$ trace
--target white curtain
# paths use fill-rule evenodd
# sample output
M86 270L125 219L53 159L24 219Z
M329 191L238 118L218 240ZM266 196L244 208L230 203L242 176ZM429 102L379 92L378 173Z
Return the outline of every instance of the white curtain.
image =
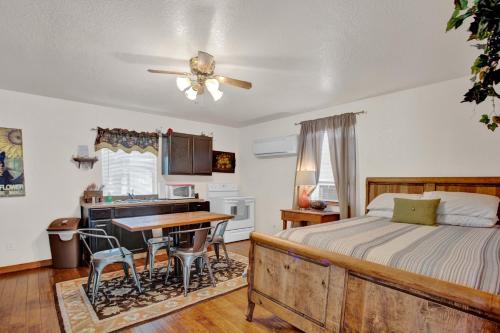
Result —
M356 211L357 183L357 175L356 133L355 131L356 117L355 113L349 113L331 117L325 119L325 126L329 141L331 162L337 191L341 218L347 218L354 215Z

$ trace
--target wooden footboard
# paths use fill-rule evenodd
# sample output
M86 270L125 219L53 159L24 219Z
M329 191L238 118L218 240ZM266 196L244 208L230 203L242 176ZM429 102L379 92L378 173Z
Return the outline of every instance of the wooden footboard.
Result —
M500 332L500 295L495 295L428 277L313 248L259 233L253 233L251 237L250 264L248 275L248 308L247 319L251 321L255 304L263 307L300 329L309 332L488 332Z

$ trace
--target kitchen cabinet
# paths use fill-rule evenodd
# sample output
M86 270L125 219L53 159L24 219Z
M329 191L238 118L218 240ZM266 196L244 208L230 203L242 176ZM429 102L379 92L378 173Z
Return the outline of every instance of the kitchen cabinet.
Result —
M193 136L193 174L200 175L212 175L212 158L213 154L212 149L212 138L203 136Z
M212 153L213 139L210 137L179 133L174 132L171 135L162 137L162 174L167 175L212 175Z
M125 247L134 253L138 253L147 251L141 232L130 232L112 224L112 219L119 218L166 214L187 212L192 211L210 211L210 203L207 201L192 201L194 202L174 203L176 202L159 204L143 205L117 206L115 207L101 208L89 206L82 206L81 209L82 214L83 228L95 228L103 230L109 235L116 237L119 241L121 246ZM104 239L91 238L89 246L93 252L109 249L109 243ZM83 260L88 263L89 257L88 250L83 250ZM152 237L150 230L145 232L147 238ZM167 231L164 229L165 236Z

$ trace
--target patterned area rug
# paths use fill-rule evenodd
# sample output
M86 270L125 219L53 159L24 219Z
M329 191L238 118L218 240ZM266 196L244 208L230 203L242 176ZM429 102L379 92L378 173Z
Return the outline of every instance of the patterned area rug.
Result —
M201 275L197 273L193 265L191 276L188 297L183 297L183 288L182 277L169 277L169 282L165 285L166 263L159 263L150 281L148 271L143 271L144 267L138 267L143 293L139 294L132 279L125 279L123 271L119 271L103 274L100 285L98 298L93 306L90 302L86 290L87 278L83 278L57 283L56 288L58 302L66 333L89 332L109 332L155 318L176 311L185 307L229 292L238 289L247 285L246 279L243 275L248 264L248 258L231 252L229 269L224 259L217 261L212 251L209 258L217 285L213 288L210 283L210 279L206 267Z

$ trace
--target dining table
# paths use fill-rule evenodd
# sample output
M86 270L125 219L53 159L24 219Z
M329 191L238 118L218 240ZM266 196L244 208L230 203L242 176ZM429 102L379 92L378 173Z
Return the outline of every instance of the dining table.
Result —
M215 222L229 221L234 217L233 215L216 213L203 211L199 211L195 212L190 212L145 216L121 218L116 218L111 221L116 226L131 232L140 232L143 234L143 238L146 239L145 232L157 229L166 229L166 233L175 231L179 231L181 227L188 226L203 225L204 223ZM176 276L180 276L182 267L178 259L175 259L174 272ZM177 248L180 244L180 237L176 234L173 238L173 245Z

